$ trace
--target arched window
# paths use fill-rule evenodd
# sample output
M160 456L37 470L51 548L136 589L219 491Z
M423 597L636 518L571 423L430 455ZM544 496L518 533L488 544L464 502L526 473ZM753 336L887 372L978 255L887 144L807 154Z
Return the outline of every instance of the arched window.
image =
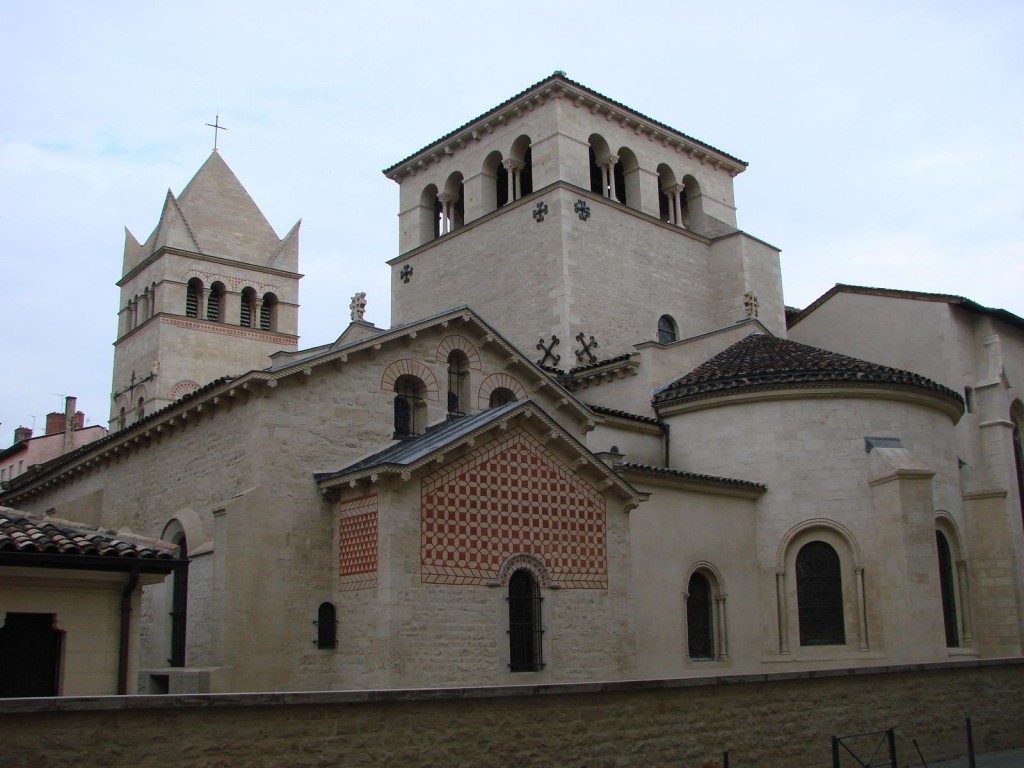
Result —
M511 672L540 671L543 667L541 602L542 602L539 585L533 573L525 568L520 568L513 573L509 581L508 594L510 659L509 664Z
M168 662L171 667L185 667L186 655L186 636L188 593L188 573L187 568L182 568L174 572L172 591L170 656ZM171 541L178 546L178 557L183 560L188 558L188 548L184 533L179 531Z
M489 398L489 407L493 408L513 402L516 400L515 394L512 390L505 387L497 387L491 391Z
M256 298L256 293L254 289L250 287L245 287L241 293L241 299L239 325L243 327L253 327Z
M437 195L438 207L436 211L439 217L435 232L435 237L443 234L447 234L462 227L464 223L464 191L463 176L459 171L450 175L445 186L445 191Z
M494 200L488 199L484 208L484 213L501 208L509 202L508 178L508 172L503 162L502 155L496 151L492 151L485 160L482 168L484 176L493 178L493 186Z
M218 281L211 285L207 300L206 315L206 319L210 321L219 322L223 322L223 309L225 289L224 284Z
M702 203L700 185L693 176L688 175L683 178L683 188L680 200L680 212L678 224L688 229L699 227L702 214Z
M10 611L0 615L4 622L0 629L0 658L4 659L3 668L0 672L0 697L50 697L59 695L62 648L64 632L57 628L57 615L45 613L23 613Z
M936 535L940 588L943 612L943 618L946 642L947 647L954 648L960 646L960 642L952 555L948 541L942 532L937 530Z
M617 158L613 156L609 147L604 138L597 134L592 134L588 141L590 147L589 154L591 191L607 198L618 199L618 191L614 184L621 176L621 168L617 176L614 170L609 174L610 169L618 167Z
M469 390L470 384L469 363L466 354L460 350L454 350L448 354L448 385L447 406L448 416L460 416L465 414L469 407Z
M664 344L668 344L677 341L678 337L678 332L676 323L672 317L666 314L660 317L658 323L658 342Z
M833 547L822 541L812 541L802 547L796 557L796 579L800 642L801 646L824 645L843 645L846 641L842 583L840 558Z
M188 282L186 288L186 301L185 316L191 318L200 318L203 289L203 282L197 278L193 277Z
M126 409L123 405L119 410L118 423L118 428L123 430L126 426Z
M509 184L508 196L510 200L517 200L533 192L532 169L532 162L531 139L525 135L521 135L513 143L508 160L503 163L507 171Z
M424 398L426 388L422 380L412 375L404 374L395 381L394 390L394 438L402 438L420 434L424 431L426 418L426 404Z
M686 598L687 648L688 656L692 659L706 660L715 658L713 622L713 598L710 582L703 573L693 573L689 581Z
M137 420L141 421L145 417L144 401L144 397L139 397L137 405Z
M337 647L337 629L336 610L334 605L328 601L320 604L318 611L316 623L317 627L317 649L332 649Z
M615 166L617 199L623 204L635 209L641 209L640 190L640 171L639 162L634 152L626 147L621 147L618 152L619 161Z
M278 300L276 295L272 293L265 293L260 308L260 329L266 331L272 331L277 330L278 304Z

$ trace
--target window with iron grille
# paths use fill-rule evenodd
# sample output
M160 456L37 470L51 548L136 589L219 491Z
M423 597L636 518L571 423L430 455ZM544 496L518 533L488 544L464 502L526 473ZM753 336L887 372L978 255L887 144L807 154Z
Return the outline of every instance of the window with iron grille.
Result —
M508 593L510 658L509 667L512 672L538 671L544 668L542 647L543 631L541 616L541 607L542 599L538 582L532 572L524 568L514 572L509 581Z
M318 617L316 621L317 629L317 649L332 649L337 647L337 629L336 610L334 605L328 601L320 604L318 611Z
M953 564L949 544L942 532L936 530L936 538L941 595L945 634L947 647L953 648L960 646L957 611L953 577Z
M691 659L706 660L714 658L713 628L713 605L711 587L707 577L700 573L696 573L689 579L686 601L688 654Z
M824 645L845 645L845 626L840 558L833 547L823 541L813 541L803 546L796 557L796 572L800 641L801 646Z

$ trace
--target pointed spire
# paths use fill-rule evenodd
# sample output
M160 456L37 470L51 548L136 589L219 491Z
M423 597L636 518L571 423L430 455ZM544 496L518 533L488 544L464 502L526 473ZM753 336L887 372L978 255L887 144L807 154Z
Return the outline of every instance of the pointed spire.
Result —
M266 266L281 247L281 242L260 210L218 152L213 152L178 197L178 204L184 217L203 246L204 253Z

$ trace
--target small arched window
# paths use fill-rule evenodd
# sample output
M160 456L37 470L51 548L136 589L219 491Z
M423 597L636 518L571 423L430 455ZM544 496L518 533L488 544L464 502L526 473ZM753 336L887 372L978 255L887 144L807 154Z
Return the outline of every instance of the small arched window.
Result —
M843 645L846 641L842 583L840 558L833 547L822 541L812 541L802 547L796 557L796 576L800 642L801 646L826 645Z
M272 331L277 330L278 302L277 296L271 292L264 294L260 308L260 329L266 331Z
M335 606L329 602L324 602L319 605L316 623L317 627L317 649L332 649L337 647L337 623Z
M393 402L394 410L394 438L403 438L421 434L425 428L426 414L426 404L424 398L427 389L421 379L405 373L395 381L394 390L395 394Z
M703 573L693 573L689 581L686 599L687 643L688 656L692 659L707 660L715 658L713 622L713 600L710 582Z
M137 420L141 421L145 417L144 401L144 397L139 397L137 405Z
M678 337L678 332L676 323L672 317L666 314L660 317L658 323L658 342L664 344L668 344L677 341Z
M447 410L450 417L463 415L468 411L469 403L469 397L470 379L468 358L462 350L454 350L448 354L448 383Z
M949 648L960 647L960 642L953 567L953 559L948 541L941 531L936 531L936 540L938 560L939 576L946 644Z
M510 658L509 665L511 672L539 671L543 668L541 603L542 599L538 582L533 573L524 567L513 573L509 581L508 594Z
M198 318L200 315L200 308L202 300L203 288L203 282L197 278L191 278L188 282L186 288L186 301L185 316L191 318Z
M489 407L494 408L516 401L515 393L512 390L505 387L496 387L491 392L489 398Z
M241 293L241 300L239 320L239 325L243 327L253 327L254 319L254 312L256 301L256 293L254 289L250 287L245 287Z
M225 288L224 284L218 281L213 283L210 288L209 295L207 299L206 315L206 319L210 321L220 322L224 319L222 315L224 300Z

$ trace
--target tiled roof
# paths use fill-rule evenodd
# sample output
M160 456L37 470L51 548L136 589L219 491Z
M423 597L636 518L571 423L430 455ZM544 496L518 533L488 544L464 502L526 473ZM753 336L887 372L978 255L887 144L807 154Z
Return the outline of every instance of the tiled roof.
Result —
M102 558L120 561L133 561L142 560L178 562L175 548L165 542L109 531L34 514L24 513L0 506L0 554L16 553L29 558L35 555L53 555L70 558Z
M705 483L728 486L751 491L763 492L767 490L767 486L756 482L673 469L651 465L627 462L615 466L619 470L624 470Z
M513 102L530 93L558 80L580 90L592 97L597 98L657 126L684 138L688 141L703 148L714 152L745 167L749 164L711 145L696 139L608 97L566 77L564 72L556 71L550 76L527 88L503 102L387 168L382 171L386 176L417 156L443 143L472 125L500 111Z
M598 414L607 415L655 425L659 424L659 420L654 417L641 415L597 405L591 404L586 404L589 409Z
M791 388L813 388L870 385L924 391L953 400L961 407L963 401L959 394L921 375L877 364L791 341L755 333L746 337L657 392L653 401L655 405L683 402L739 392Z

